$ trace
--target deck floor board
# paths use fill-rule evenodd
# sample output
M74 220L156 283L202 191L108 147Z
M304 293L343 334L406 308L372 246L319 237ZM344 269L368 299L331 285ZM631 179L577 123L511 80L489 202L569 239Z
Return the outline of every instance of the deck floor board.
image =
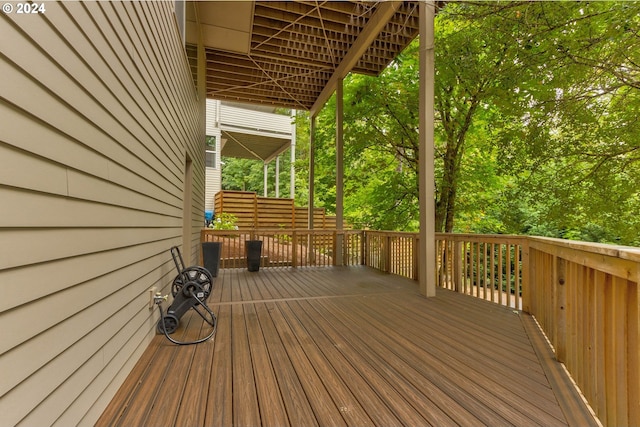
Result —
M363 267L323 267L315 268L272 268L253 273L240 269L222 269L208 302L219 319L215 338L196 346L176 346L157 335L99 420L97 426L143 426L148 425L203 426L422 426L529 425L566 426L589 420L588 408L575 403L575 393L544 349L533 347L545 345L544 340L529 338L534 331L524 313L449 291L439 289L435 298L425 299L418 294L416 282ZM175 338L191 339L206 335L208 326L192 310L184 316ZM577 412L566 416L562 409Z

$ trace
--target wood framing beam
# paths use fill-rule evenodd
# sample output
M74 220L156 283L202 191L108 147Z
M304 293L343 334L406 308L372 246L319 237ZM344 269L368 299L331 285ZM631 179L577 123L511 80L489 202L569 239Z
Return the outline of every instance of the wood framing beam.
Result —
M310 110L310 115L316 115L335 91L336 85L339 79L343 79L359 61L362 55L368 48L398 9L403 3L399 1L388 1L379 4L378 9L368 22L365 28L360 34L345 57L339 65L316 101Z
M434 79L435 75L434 38L434 28L435 4L433 0L420 1L420 32L419 65L420 88L419 93L419 213L420 220L418 276L420 292L425 296L431 297L436 295L436 258L435 235L435 212L434 131Z
M315 139L316 117L315 115L310 115L310 133L309 138L310 142L309 155L309 174L308 205L308 229L314 229L314 206L315 174Z

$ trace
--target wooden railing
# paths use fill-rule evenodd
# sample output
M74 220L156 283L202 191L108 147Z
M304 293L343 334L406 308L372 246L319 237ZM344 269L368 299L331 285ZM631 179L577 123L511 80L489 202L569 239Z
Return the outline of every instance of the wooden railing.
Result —
M375 268L382 271L417 280L418 276L417 266L418 266L417 258L418 254L417 248L418 234L402 232L374 231L367 230L365 233L365 265Z
M248 230L222 230L202 229L201 234L201 242L223 242L222 248L220 268L246 268L245 240L262 240L262 246L261 267L297 267L320 266L349 265L361 265L363 261L362 231L344 230L266 229Z
M437 234L437 281L440 286L522 310L534 316L552 344L558 360L564 364L603 424L607 426L640 426L640 325L638 285L640 281L640 249L545 238L495 235L471 235Z
M558 360L564 363L603 424L607 426L640 426L640 353L639 334L640 324L638 287L640 282L640 249L543 238L529 238L529 287L525 310L535 316L554 348Z
M640 426L640 300L638 288L640 281L640 249L544 238L502 235L436 234L436 271L434 277L438 286L527 312L534 316L552 344L558 360L563 362L601 421L607 426ZM260 238L265 246L263 266L365 265L383 271L418 280L418 234L376 231L289 230L221 231L203 230L202 241L225 241L222 267L245 266L242 247L246 239ZM335 255L341 252L341 262L337 262ZM235 254L225 256L225 250Z
M525 257L527 244L526 238L519 236L497 235L455 234L438 233L436 237L437 257L437 273L436 278L438 286L514 308L523 309L522 300L526 293L528 276L525 271L527 266Z

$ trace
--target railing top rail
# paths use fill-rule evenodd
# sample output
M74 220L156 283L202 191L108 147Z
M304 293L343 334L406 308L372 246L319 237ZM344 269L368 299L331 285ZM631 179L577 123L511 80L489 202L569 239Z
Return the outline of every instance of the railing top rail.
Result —
M364 230L365 233L374 234L382 234L392 236L417 236L419 232L415 232L393 231L371 230Z
M530 243L530 247L546 251L551 251L550 247L571 249L601 255L618 258L635 262L640 262L640 248L634 247L606 244L568 240L555 238L539 237L528 237Z
M503 234L484 234L462 233L435 233L435 237L440 240L464 241L471 242L501 243L518 244L524 244L527 240L527 236Z
M346 229L342 230L321 228L316 229L298 228L292 228L247 228L236 230L223 230L207 228L202 228L202 232L213 234L232 235L236 234L238 235L254 233L271 233L282 234L286 233L309 234L331 234L335 233L342 234L358 234L362 233L362 230L358 230Z
M577 241L554 238L503 234L444 233L435 233L436 239L443 240L497 243L524 244L528 243L531 248L554 254L558 254L561 250L571 250L612 257L633 262L640 262L640 248L625 246ZM327 229L281 228L255 228L239 230L217 230L202 228L203 232L212 234L239 235L250 233L288 233L327 234L331 233L344 234L358 234L363 233L402 237L416 237L418 233L414 232L346 229L347 230Z

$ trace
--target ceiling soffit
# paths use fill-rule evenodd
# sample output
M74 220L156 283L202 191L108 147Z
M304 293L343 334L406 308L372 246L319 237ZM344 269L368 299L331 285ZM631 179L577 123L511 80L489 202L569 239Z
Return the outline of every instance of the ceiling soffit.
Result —
M207 65L207 94L210 98L310 110L318 108L317 101L324 103L333 89L336 79L344 77L349 71L376 76L418 35L418 2L305 1L205 2L190 2L187 8L187 51L191 64L195 68L195 47L192 43L197 40L198 22L205 42Z

